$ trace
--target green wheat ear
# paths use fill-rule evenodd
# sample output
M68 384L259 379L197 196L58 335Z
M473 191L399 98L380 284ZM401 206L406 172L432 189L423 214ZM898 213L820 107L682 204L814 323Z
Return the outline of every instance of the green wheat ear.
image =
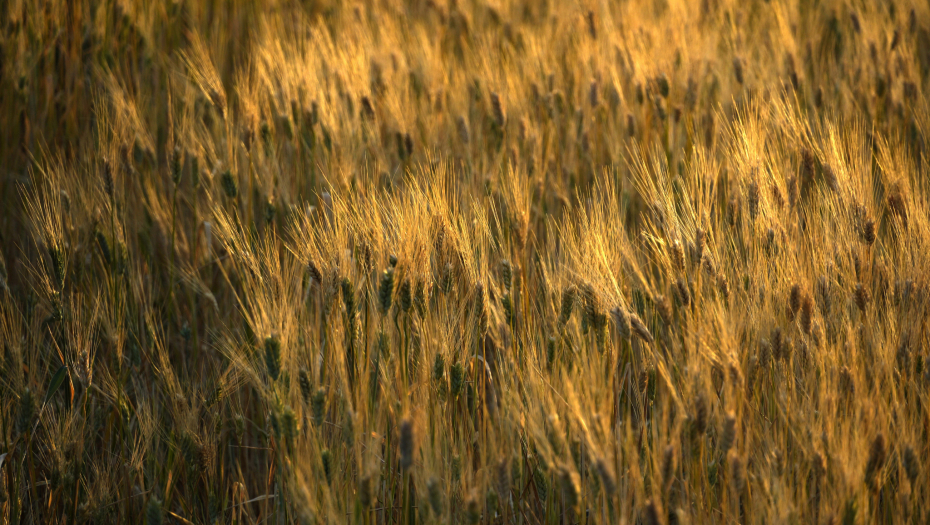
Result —
M387 314L391 307L394 288L394 269L392 265L382 273L379 290L379 307L382 314Z
M65 259L64 254L60 248L52 244L49 244L47 249L51 260L52 274L56 290L62 290L64 285L65 273Z
M554 367L556 359L556 339L553 335L547 338L546 347L546 356L547 370L552 371Z
M562 327L569 321L572 314L575 298L575 291L574 287L567 287L562 291L560 312L559 319L559 323Z
M175 146L170 156L170 168L172 181L176 186L180 185L183 167L183 156L179 146Z
M400 458L400 462L401 468L407 470L413 465L414 443L414 433L413 424L410 419L405 419L401 422L400 431L400 440L399 444Z
M189 157L191 177L191 184L195 189L199 188L200 184L200 177L199 158L195 155L190 155Z
M313 394L312 383L309 372L305 369L301 368L298 374L298 381L301 394L304 403L309 404Z
M102 174L104 185L104 190L111 203L113 203L115 191L111 163L105 159L103 162L103 174Z
M264 341L264 354L266 369L269 376L273 382L278 380L281 370L281 342L277 335L270 335Z
M237 183L234 176L231 171L225 170L221 175L221 186L226 196L231 199L236 198L238 194L238 190Z
M430 477L427 482L427 492L429 504L434 514L438 517L444 516L444 499L440 480L435 477Z
M162 502L157 498L153 496L148 502L146 506L145 525L162 525L163 521L163 515Z
M295 439L297 438L299 431L297 416L293 409L289 406L285 406L280 417L282 429L282 433L288 445L288 449L293 449Z
M37 407L37 401L31 390L27 387L20 396L17 414L16 425L17 434L22 435L32 430L32 424L35 418Z
M334 471L334 459L332 454L329 449L324 449L321 454L321 460L327 484L331 485Z
M871 444L868 458L864 473L865 481L868 487L873 490L877 490L881 485L880 475L885 463L887 456L885 441L883 434L878 434Z
M513 279L513 272L511 263L506 259L501 262L501 275L504 286L507 291L509 291L512 289Z
M437 353L434 360L433 369L433 377L434 381L438 383L443 381L445 372L445 359L441 353Z
M359 496L359 501L361 504L363 509L369 509L372 505L373 501L372 486L372 475L366 475L360 479L358 492Z
M409 313L413 305L413 297L411 284L409 279L405 279L401 284L398 293L399 304L402 312Z
M450 392L453 398L457 398L461 393L463 389L465 378L465 373L463 365L460 363L456 363L452 365L450 373Z
M319 429L322 425L325 414L326 393L326 389L321 387L317 390L312 399L311 405L314 423Z

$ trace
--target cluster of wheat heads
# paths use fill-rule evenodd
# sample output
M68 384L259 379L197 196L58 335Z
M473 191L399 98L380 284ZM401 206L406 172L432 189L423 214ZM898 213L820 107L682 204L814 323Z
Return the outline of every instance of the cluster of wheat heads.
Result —
M0 523L524 523L923 523L930 518L930 333L930 181L927 153L930 7L920 2L665 0L603 3L444 1L229 1L101 2L18 0L0 6L0 156L0 345Z

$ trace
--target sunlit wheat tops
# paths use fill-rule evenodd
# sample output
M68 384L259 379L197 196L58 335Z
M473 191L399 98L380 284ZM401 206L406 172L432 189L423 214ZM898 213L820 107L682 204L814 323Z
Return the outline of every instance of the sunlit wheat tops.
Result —
M842 2L645 1L576 3L517 1L335 2L45 2L22 0L0 11L0 382L0 523L437 524L927 523L930 519L930 314L930 142L930 6L909 0Z

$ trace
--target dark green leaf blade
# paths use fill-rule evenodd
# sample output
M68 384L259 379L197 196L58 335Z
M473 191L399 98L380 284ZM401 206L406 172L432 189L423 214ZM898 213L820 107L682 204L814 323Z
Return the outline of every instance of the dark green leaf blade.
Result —
M52 378L44 401L47 404L51 398L61 386L67 376L68 368L66 365L62 365Z

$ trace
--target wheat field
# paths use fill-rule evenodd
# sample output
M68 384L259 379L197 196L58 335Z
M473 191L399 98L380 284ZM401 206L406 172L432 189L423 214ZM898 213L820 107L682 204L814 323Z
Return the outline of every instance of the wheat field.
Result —
M930 152L930 3L916 0L644 0L561 2L550 0L6 0L0 11L0 524L76 523L213 524L914 524L930 522Z

